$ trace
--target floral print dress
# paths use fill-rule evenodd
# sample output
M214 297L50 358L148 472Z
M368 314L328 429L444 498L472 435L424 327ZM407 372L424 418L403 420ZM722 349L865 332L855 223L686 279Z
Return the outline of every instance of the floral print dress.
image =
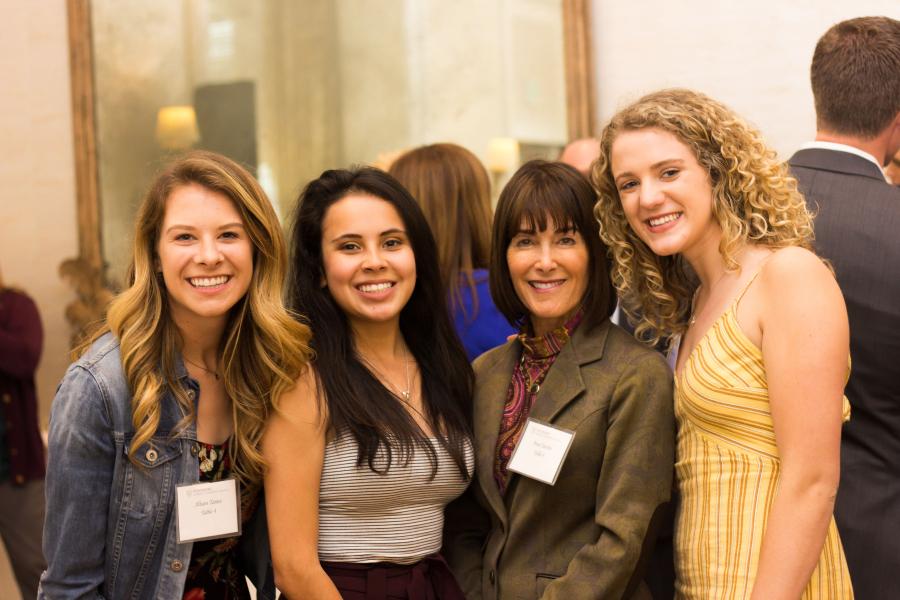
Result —
M237 555L239 536L200 541L194 543L182 600L251 600L243 569L238 562ZM210 482L223 480L231 476L231 464L228 451L228 441L221 445L216 445L197 442L200 475L199 482ZM249 489L242 485L241 490L241 519L244 524L255 510L259 500L259 486Z

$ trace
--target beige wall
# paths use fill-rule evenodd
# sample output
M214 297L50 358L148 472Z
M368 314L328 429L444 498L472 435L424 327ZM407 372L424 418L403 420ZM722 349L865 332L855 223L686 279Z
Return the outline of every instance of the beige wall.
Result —
M790 2L775 0L710 2L706 0L682 0L676 4L663 0L638 0L631 2L616 0L592 0L600 126L622 105L658 88L674 86L696 88L726 103L761 129L771 145L785 158L815 134L815 118L809 82L809 66L816 41L834 23L857 16L884 15L900 18L900 4L895 0L797 0Z
M68 363L67 353L69 330L63 316L65 305L75 297L58 277L57 268L61 261L77 255L77 236L75 224L74 183L66 14L64 0L21 2L14 0L0 0L0 11L4 16L0 23L0 94L0 265L5 282L24 288L37 302L45 328L45 345L37 382L44 425L56 386Z

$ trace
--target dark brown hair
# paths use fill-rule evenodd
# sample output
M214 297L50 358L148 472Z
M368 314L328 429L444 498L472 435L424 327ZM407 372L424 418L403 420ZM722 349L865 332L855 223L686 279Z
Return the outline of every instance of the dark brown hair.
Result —
M490 291L496 306L512 325L519 326L525 324L528 314L527 309L515 291L511 278L506 256L510 242L525 221L528 228L540 231L546 229L551 220L558 227L570 228L580 233L587 246L589 259L587 288L582 304L584 310L583 325L588 330L603 322L614 312L617 298L611 282L607 248L600 238L598 221L592 216L596 198L589 181L574 168L563 163L533 160L523 165L512 177L500 195L493 222L490 270Z
M455 144L440 143L419 147L404 154L391 165L389 172L401 182L420 205L436 240L441 278L449 294L452 311L464 310L460 289L463 284L469 286L473 314L466 317L474 318L478 310L473 269L487 268L490 257L490 231L491 219L490 196L490 180L486 170L477 157L468 150Z
M336 434L347 432L358 442L358 467L367 464L374 472L385 473L397 458L404 465L416 448L422 448L431 461L433 477L438 467L435 443L443 446L450 454L464 479L469 477L465 462L465 447L472 434L472 397L474 374L446 310L446 294L439 277L436 245L421 209L402 185L388 173L369 167L325 171L306 186L299 199L291 236L292 266L288 289L289 307L308 319L313 336L311 344L315 353L314 366L319 389L323 391L329 430ZM416 281L413 293L400 313L400 331L421 371L424 416L435 431L444 433L431 441L416 423L398 396L383 385L356 352L353 333L346 316L327 288L320 285L325 273L322 252L322 226L329 208L350 193L372 196L391 204L402 219L415 257ZM380 449L385 452L386 464L383 469L375 464Z
M811 81L819 129L839 134L858 136L865 139L873 138L883 131L900 112L900 21L882 16L850 19L834 25L821 37L816 46L811 65Z

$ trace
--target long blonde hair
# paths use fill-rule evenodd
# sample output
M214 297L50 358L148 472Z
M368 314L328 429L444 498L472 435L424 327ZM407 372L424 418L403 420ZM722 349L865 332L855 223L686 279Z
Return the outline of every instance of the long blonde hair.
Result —
M601 236L611 250L613 261L612 276L625 312L636 325L636 335L653 343L686 329L692 295L697 283L681 255L658 256L640 239L627 222L613 177L610 160L612 146L619 133L653 127L671 133L691 149L698 161L708 172L713 190L713 213L722 231L719 251L728 270L739 269L735 254L747 243L776 248L795 246L811 249L813 238L812 217L787 167L765 143L760 133L724 105L700 93L684 89L666 89L647 95L618 112L604 129L600 137L601 154L592 171L592 180L598 196L595 214L601 224Z
M466 317L474 318L478 311L473 268L487 268L490 257L491 210L490 205L490 180L485 168L472 152L456 144L441 143L420 147L403 154L391 166L389 172L402 183L422 208L437 243L441 278L450 298L451 310L465 310L460 291L462 282L469 287L472 300L473 314Z
M129 287L114 299L108 309L105 327L94 338L109 330L119 339L123 371L131 392L132 421L135 432L129 455L134 463L136 449L153 439L160 422L162 396L171 392L186 414L179 430L196 418L193 403L183 386L177 383L176 367L181 336L169 313L166 288L156 269L156 250L168 198L176 188L195 183L230 198L238 210L253 247L253 272L249 290L231 310L221 344L220 361L226 394L231 398L234 433L229 449L233 471L244 484L257 484L262 477L264 462L259 448L264 426L276 398L293 384L311 357L309 328L294 318L284 307L282 293L287 267L286 245L278 219L267 197L253 177L236 162L212 152L194 151L173 162L158 176L141 203L135 222L133 253L128 276Z

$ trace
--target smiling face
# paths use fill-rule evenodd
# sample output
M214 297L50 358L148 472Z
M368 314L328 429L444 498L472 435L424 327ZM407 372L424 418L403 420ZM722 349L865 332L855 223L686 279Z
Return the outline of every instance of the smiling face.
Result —
M535 335L542 335L564 324L580 306L588 286L589 272L589 257L587 247L580 233L571 229L559 229L552 219L548 219L547 228L540 231L530 230L528 222L523 220L518 232L513 236L507 249L506 255L509 272L516 293L529 314L529 319Z
M330 206L325 213L322 228L322 252L325 284L331 295L354 327L376 322L399 321L400 313L413 293L416 283L416 268L415 257L402 219L394 206L381 198L363 194L351 193Z
M688 257L711 250L717 252L721 229L713 214L713 191L708 173L699 163L691 149L671 133L657 128L622 131L612 144L610 161L612 173L625 216L634 231L656 255L665 256L681 253Z
M247 292L253 273L253 248L237 208L227 196L197 184L188 184L175 189L167 199L157 247L158 268L162 274L173 319L182 330L206 320L217 320L224 324L228 312Z

